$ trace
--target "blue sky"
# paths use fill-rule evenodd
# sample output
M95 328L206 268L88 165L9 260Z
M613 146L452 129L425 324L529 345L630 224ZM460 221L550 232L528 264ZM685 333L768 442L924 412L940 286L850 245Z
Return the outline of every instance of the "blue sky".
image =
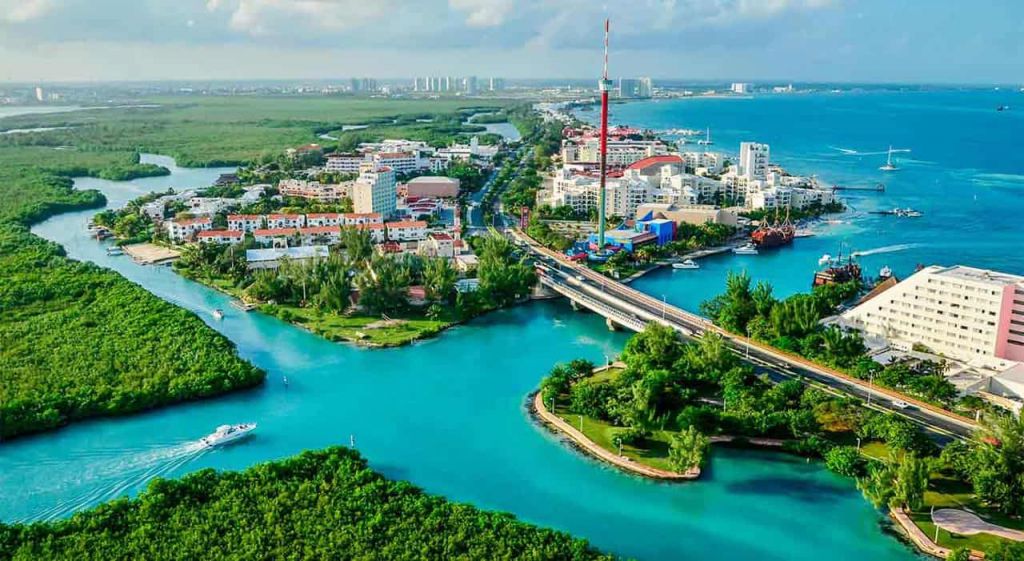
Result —
M587 78L599 74L602 19L612 18L612 75L701 80L724 79L791 81L1024 83L1024 0L617 0L595 1L573 0L0 0L0 81L295 78L402 77L417 75L473 75L518 78Z

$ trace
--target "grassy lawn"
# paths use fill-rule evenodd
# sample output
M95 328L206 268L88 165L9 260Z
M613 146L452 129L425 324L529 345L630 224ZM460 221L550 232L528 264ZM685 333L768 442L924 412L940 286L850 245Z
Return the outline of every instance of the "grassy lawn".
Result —
M335 341L348 341L363 345L374 346L397 346L435 335L453 324L454 318L428 319L414 313L390 316L393 322L383 322L380 317L361 315L340 315L332 313L325 313L317 309L278 305L261 307L261 309L284 320L298 324L323 337Z
M623 444L622 454L641 464L664 470L673 471L668 461L669 444L671 437L671 431L659 431L654 432L647 440L647 446L642 448ZM585 436L603 448L614 453L619 453L617 447L614 443L615 436L627 428L618 427L594 418L583 416L583 432ZM559 404L554 412L558 416L577 429L580 427L580 415L569 412L567 406ZM613 368L594 374L590 379L600 383L612 380L623 371L618 368Z
M1011 518L990 509L978 502L970 485L939 473L931 473L929 487L925 495L925 512L911 514L911 518L924 533L934 540L936 528L931 519L930 512L932 508L957 508L971 511L991 523L1014 529L1024 529L1024 521ZM1009 540L988 534L978 534L971 536L954 535L940 528L938 535L938 545L952 548L966 546L976 550L989 551L998 544Z

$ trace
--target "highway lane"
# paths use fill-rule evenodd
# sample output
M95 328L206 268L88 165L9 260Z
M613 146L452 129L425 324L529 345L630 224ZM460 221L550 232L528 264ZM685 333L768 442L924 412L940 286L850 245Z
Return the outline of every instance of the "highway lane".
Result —
M685 334L699 335L708 331L720 333L733 350L754 366L755 371L777 381L791 378L818 385L843 394L859 398L872 408L896 413L920 424L944 438L963 438L969 436L975 425L967 419L918 405L905 408L895 405L893 392L862 381L831 373L822 368L802 363L779 353L764 349L757 344L748 344L745 339L723 331L704 318L679 309L605 277L587 268L567 261L557 254L540 246L520 233L514 233L544 266L563 271L581 287L589 285L591 294L605 294L608 305L628 306L683 330ZM915 400L909 397L901 400L914 404Z

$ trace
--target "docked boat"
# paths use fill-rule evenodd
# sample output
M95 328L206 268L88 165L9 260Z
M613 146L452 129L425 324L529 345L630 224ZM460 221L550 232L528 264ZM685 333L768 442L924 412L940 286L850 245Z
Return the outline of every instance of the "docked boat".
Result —
M831 262L833 257L829 254L823 254L821 258L819 258L818 263L819 267L827 264Z
M860 279L862 271L860 265L854 260L853 255L848 256L844 262L841 250L839 254L836 258L827 260L827 268L816 272L813 279L812 286L818 286L842 283Z
M733 248L732 252L737 255L758 255L759 252L756 246L752 243L748 243L741 246Z
M678 269L689 270L698 269L701 267L694 260L690 259L686 259L686 260L672 264L673 269Z
M219 320L223 319L224 315L223 311L220 309L215 309L212 313L213 317L218 320Z
M796 227L790 222L787 210L787 216L781 223L776 215L776 220L770 222L766 220L762 220L758 228L751 233L751 242L758 248L772 248L787 245L792 243L796 235Z
M878 275L880 280L884 280L889 278L893 276L893 272L889 266L883 266L880 270Z
M799 238L811 237L815 236L815 232L808 228L800 228L795 230L794 237Z
M903 209L897 208L893 211L893 214L899 217L920 217L924 214L920 212L909 207Z
M253 310L257 308L256 304L251 303L238 300L232 300L231 305L238 309L242 311L248 312Z
M218 427L214 433L200 439L201 444L209 448L225 445L243 438L251 434L257 427L257 423L245 423L233 425L223 425Z
M124 254L123 248L116 246L111 246L106 249L106 254L112 256L117 256Z

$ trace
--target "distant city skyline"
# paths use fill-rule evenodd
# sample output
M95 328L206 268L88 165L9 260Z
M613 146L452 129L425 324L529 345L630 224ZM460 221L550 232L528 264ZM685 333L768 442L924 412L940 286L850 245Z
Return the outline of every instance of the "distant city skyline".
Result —
M509 79L579 79L600 74L601 21L612 18L612 76L621 77L651 76L655 80L739 80L757 82L986 83L1024 83L1024 40L1018 26L1024 19L1024 3L1007 0L982 1L966 11L961 3L943 0L922 4L867 0L613 0L604 4L577 0L377 0L372 2L349 0L0 0L0 82L50 82L57 81L302 79L360 77L383 79L407 76L494 76Z

